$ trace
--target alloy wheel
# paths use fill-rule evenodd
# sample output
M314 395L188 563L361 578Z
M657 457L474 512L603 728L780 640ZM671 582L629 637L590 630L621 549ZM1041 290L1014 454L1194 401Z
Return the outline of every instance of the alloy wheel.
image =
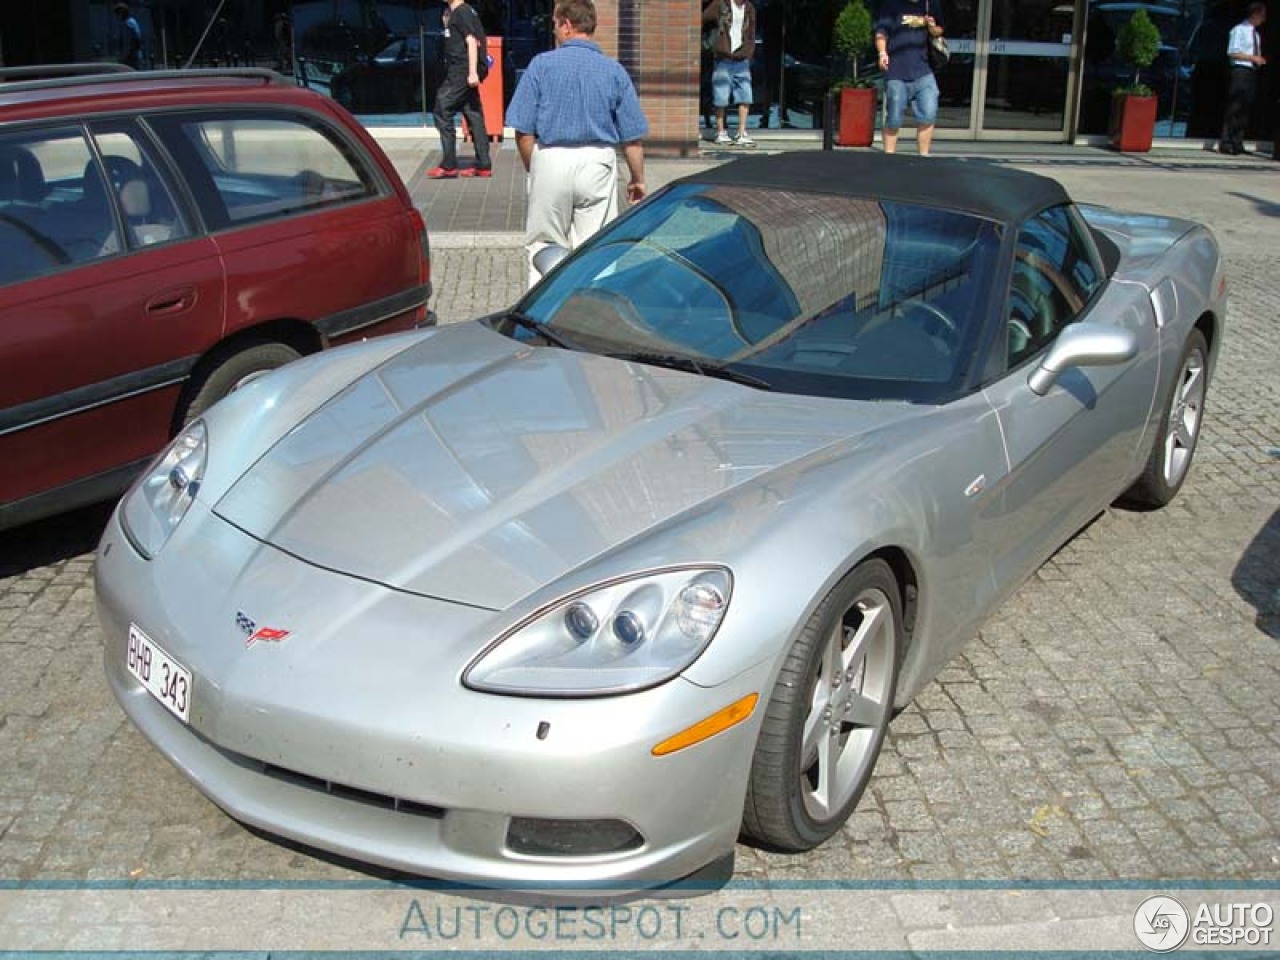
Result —
M1187 356L1174 393L1164 441L1163 478L1170 487L1177 487L1181 482L1189 466L1196 445L1201 424L1206 387L1205 356L1197 349L1193 349Z
M838 814L864 781L878 754L879 741L892 706L896 649L895 620L887 595L874 587L861 592L826 637L802 732L800 790L806 812L815 822L826 822Z

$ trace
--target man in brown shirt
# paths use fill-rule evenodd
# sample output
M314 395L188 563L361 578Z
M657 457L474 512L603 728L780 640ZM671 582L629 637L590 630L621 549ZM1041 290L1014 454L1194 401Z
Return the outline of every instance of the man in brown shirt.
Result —
M713 51L715 61L712 75L713 103L717 117L717 144L753 147L757 144L747 134L748 112L753 100L750 65L755 50L756 12L752 0L709 0L703 10L703 23L716 24ZM730 139L726 127L726 112L731 102L738 106L737 137Z

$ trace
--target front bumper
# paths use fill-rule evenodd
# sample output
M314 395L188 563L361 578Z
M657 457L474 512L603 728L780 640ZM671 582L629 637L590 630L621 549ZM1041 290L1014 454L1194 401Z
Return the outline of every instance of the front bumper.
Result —
M628 697L558 700L493 696L462 688L459 675L500 618L496 613L404 594L309 566L249 537L197 504L155 561L145 561L131 547L114 517L104 537L98 560L98 604L105 637L105 668L113 693L140 731L208 797L236 818L270 832L338 854L401 870L486 886L635 889L679 879L733 850L752 752L762 713L712 739L663 758L651 756L653 745L769 682L766 664L709 690L680 679ZM641 841L616 852L533 854L514 849L509 837L512 818L623 822L634 827ZM124 668L129 623L133 622L194 674L190 726L169 714ZM243 611L292 632L284 642L246 645L235 618Z

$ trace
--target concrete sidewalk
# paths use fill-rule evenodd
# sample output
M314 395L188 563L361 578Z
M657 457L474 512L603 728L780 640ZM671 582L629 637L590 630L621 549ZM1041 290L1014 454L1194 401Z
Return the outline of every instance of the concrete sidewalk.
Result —
M408 186L415 203L425 216L435 247L520 247L525 217L525 177L512 138L495 144L492 152L494 176L489 179L428 180L425 173L441 159L436 135L391 129L372 131ZM1058 177L1057 171L1088 170L1167 171L1194 169L1200 176L1246 172L1280 174L1280 165L1263 153L1229 157L1194 147L1162 148L1147 154L1121 154L1105 148L1060 144L936 141L934 154L1015 165ZM810 139L762 139L758 147L747 151L737 148L717 148L707 142L698 158L649 158L646 163L646 178L651 193L673 180L744 155L820 149L820 142ZM460 142L459 161L465 167L473 161L471 145ZM1152 178L1152 186L1161 193L1168 188L1166 178ZM914 142L905 142L903 153L914 153ZM1141 207L1137 198L1130 206Z

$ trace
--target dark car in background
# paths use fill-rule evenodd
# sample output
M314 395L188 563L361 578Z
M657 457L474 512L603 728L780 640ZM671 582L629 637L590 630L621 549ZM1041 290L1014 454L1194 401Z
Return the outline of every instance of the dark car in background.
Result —
M396 38L370 58L361 57L334 75L329 83L331 96L350 110L357 112L405 112L431 109L442 77L440 50L443 38L442 33L425 33Z
M426 323L430 275L426 228L389 159L350 114L328 98L296 87L269 71L247 69L99 75L0 83L0 477L0 529L118 494L175 432L230 391L268 370L327 347Z

